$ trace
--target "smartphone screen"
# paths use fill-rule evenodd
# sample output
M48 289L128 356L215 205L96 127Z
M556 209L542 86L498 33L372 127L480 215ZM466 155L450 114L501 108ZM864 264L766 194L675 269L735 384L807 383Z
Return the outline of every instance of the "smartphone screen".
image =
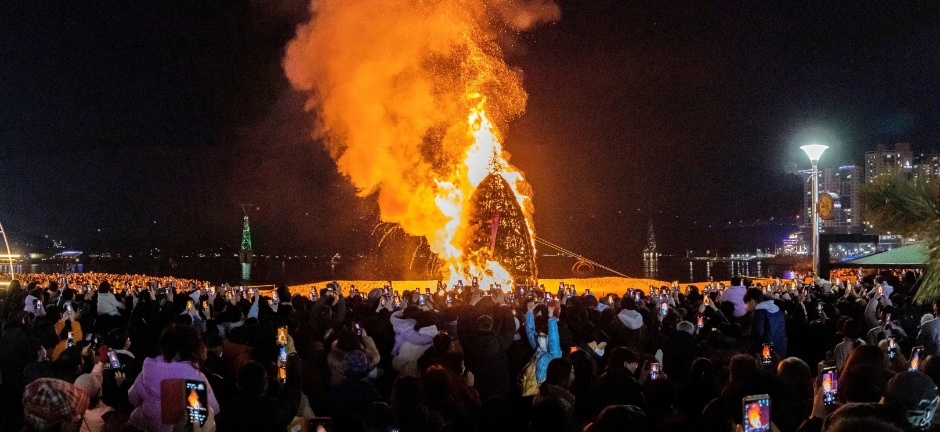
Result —
M396 294L393 298L393 306L397 308L401 306L401 301L399 296L397 295Z
M650 366L650 379L654 380L658 378L660 374L660 363L656 362L652 362Z
M286 383L286 365L283 365L278 368L278 378L282 383Z
M286 346L288 339L288 334L287 327L283 326L282 327L278 327L277 332L277 344L280 346Z
M446 298L446 302L449 303L453 302L452 301L452 296L451 294L447 294Z
M424 306L426 303L426 296L425 294L421 294L420 296L419 294L419 306Z
M835 366L830 366L823 369L821 379L823 394L823 401L826 406L835 403L838 390L838 378Z
M354 324L356 333L357 335L362 336L362 329L360 323L359 324L358 322Z
M74 332L70 331L67 334L67 347L71 347L74 346Z
M924 346L917 346L913 348L910 360L909 371L918 371L920 366L921 358L923 354Z
M279 350L278 363L280 365L285 365L287 361L288 354L286 348L282 346Z
M668 312L668 304L664 302L663 301L660 305L660 313L662 316L666 316Z
M817 305L817 310L818 314L822 314L823 312L823 303L821 302L820 301Z
M186 307L187 311L191 311L193 308L193 302L192 300L188 300L187 302L187 306Z
M426 288L425 293L426 295L430 295L431 294L431 290L430 288Z
M208 402L206 384L200 381L185 380L187 398L186 396L186 403L189 423L194 424L198 421L201 426L205 425L208 415Z
M110 369L118 370L121 369L121 364L119 358L114 350L108 350L107 355L109 362L108 364Z
M700 315L697 318L697 327L700 329L702 329L704 325L704 317Z
M750 396L746 397L742 400L743 414L743 432L770 432L770 399L769 395L764 394L762 395Z
M771 350L771 344L766 343L762 345L761 357L763 365L770 365L772 361Z
M65 303L66 307L66 310L67 314L72 315L73 313L71 302L67 302Z
M202 303L202 309L204 310L208 310L208 304L207 300L203 300Z
M888 355L889 359L893 359L896 357L897 353L897 348L898 350L897 344L894 338L892 337L891 337L887 339L888 351Z

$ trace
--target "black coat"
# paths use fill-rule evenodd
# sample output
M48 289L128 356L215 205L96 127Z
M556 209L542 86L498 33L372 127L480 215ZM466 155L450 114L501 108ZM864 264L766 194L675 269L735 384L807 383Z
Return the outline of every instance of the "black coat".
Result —
M515 326L511 316L508 311L500 310L494 318L495 332L489 333L480 332L471 325L464 326L464 323L475 323L475 318L473 311L469 311L458 319L458 337L463 350L466 369L474 374L474 386L478 391L482 401L492 395L505 396L509 394L511 386L508 351L510 345L513 341Z

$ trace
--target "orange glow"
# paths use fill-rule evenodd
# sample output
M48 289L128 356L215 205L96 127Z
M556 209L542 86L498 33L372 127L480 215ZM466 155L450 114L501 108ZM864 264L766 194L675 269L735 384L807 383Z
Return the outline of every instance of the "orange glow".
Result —
M196 408L202 408L198 395L195 389L190 389L190 393L187 399L188 403L189 403L189 407Z
M307 95L307 110L316 110L314 137L326 144L340 171L354 184L360 196L376 196L382 221L398 224L407 234L425 238L431 251L438 256L440 277L451 286L476 276L481 286L498 283L508 288L512 281L507 271L497 264L465 254L469 206L474 190L490 172L496 172L508 182L523 211L534 248L531 193L521 173L511 165L501 143L500 130L524 111L527 97L521 82L521 74L506 65L500 45L515 33L559 18L560 10L552 0L463 0L459 1L381 0L319 0L310 2L312 21L299 27L294 39L289 43L283 65L290 84Z
M758 403L753 403L748 405L747 412L748 423L751 428L760 428L764 425L761 413L761 409Z

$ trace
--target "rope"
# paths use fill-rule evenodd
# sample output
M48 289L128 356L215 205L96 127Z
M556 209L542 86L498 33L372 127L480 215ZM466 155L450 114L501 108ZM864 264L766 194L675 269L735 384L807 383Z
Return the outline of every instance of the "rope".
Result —
M553 243L538 237L536 237L536 241L555 250L566 254L584 261L585 262L594 266L608 271L615 274L627 278L631 277L627 275L589 259L581 255L563 248Z

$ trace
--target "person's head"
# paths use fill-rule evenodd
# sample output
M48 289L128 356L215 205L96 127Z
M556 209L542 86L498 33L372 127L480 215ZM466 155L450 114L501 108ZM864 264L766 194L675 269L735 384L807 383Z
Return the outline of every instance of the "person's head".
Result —
M205 359L206 352L202 341L197 331L192 326L184 326L171 324L164 329L159 341L160 351L166 362L175 362L179 361L197 363Z
M364 349L357 334L350 329L344 326L339 328L337 332L336 348L344 352L349 352Z
M98 292L101 293L110 293L111 291L111 286L109 282L105 280L100 283L98 288Z
M358 381L367 377L371 369L368 358L364 352L357 349L346 353L343 359L343 368L345 377L349 380L354 381Z
M932 310L933 316L938 317L940 317L940 298L936 298L932 303Z
M577 350L569 355L568 358L573 367L575 376L579 381L592 382L595 372L596 365L588 352L581 350Z
M690 322L686 321L680 321L676 326L677 331L686 333L690 335L694 334L695 329L695 325Z
M902 430L893 424L888 422L885 418L882 407L878 404L870 403L854 403L841 406L830 414L824 421L822 427L822 432L855 432L859 431L886 432L902 432Z
M546 372L546 377L543 385L548 384L555 385L564 388L569 388L575 377L572 364L567 358L554 358L549 363Z
M24 420L27 430L48 431L80 431L81 421L89 405L89 394L84 390L79 388L68 382L52 378L40 378L28 384L24 390L22 399Z
M444 400L450 396L451 388L450 374L443 366L437 365L433 365L428 368L421 376L420 380L423 397L429 400Z
M598 355L603 356L609 341L609 337L604 331L600 330L593 330L590 335L587 345Z
M863 331L860 324L852 318L847 318L843 323L842 330L844 337L854 340L863 337Z
M814 377L808 364L800 358L794 357L790 357L783 360L778 364L777 371L777 376L786 384L796 391L802 396L807 396L812 394L812 384Z
M267 393L268 387L268 383L267 374L264 366L255 361L251 361L244 364L238 371L236 377L236 381L237 387L240 393L247 396L262 396Z
M887 369L870 364L858 364L850 368L845 368L839 375L839 387L837 395L838 400L845 403L871 403L879 401L886 384L894 375Z
M730 285L733 286L741 286L741 278L738 276L732 276L730 279Z
M87 392L89 396L89 406L93 407L98 405L98 402L101 395L101 383L100 378L90 373L86 373L78 377L74 383L75 386Z
M118 327L108 332L106 339L106 343L111 349L120 350L127 350L131 345L131 343L127 329L124 327Z
M746 354L737 354L731 358L729 366L730 380L733 383L737 382L738 383L750 380L758 374L758 366L755 358Z
M759 288L749 288L745 293L743 300L749 312L755 310L758 304L767 300L764 294Z
M689 376L691 381L696 382L701 382L710 383L715 381L714 365L710 359L701 357L694 360L692 363Z
M594 422L588 425L585 429L586 432L620 432L626 430L633 432L647 432L649 429L647 417L643 410L638 407L631 405L610 405L605 408L596 418ZM629 429L625 429L625 425L629 425Z
M639 357L634 351L626 347L617 347L611 353L608 362L608 369L614 368L615 369L627 369L631 374L635 372L638 366Z
M872 345L859 345L852 350L846 359L842 370L845 371L862 364L869 364L884 369L890 369L890 364L885 352L881 350L878 346Z
M452 342L452 338L447 334L443 333L439 333L433 337L433 348L437 354L442 354L447 353L450 349Z
M492 317L488 315L483 315L478 317L475 321L475 328L479 333L488 334L492 334L494 331L494 321Z
M940 402L937 385L927 376L919 372L909 372L905 371L898 374L886 384L881 402L884 406L896 414L897 422L918 429L922 429L930 425Z

